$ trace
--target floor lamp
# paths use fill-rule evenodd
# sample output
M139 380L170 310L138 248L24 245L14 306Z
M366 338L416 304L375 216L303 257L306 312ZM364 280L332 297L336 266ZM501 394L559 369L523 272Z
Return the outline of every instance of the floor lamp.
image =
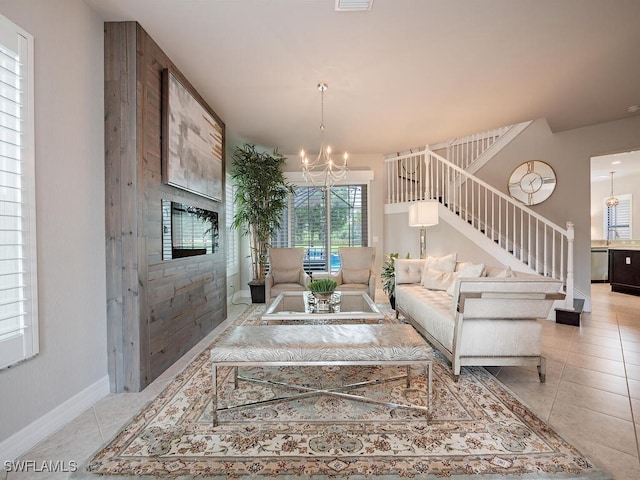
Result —
M409 208L409 227L420 227L420 258L422 259L426 258L426 227L439 224L438 207L438 202L435 200L430 200L428 201L420 201L412 203Z

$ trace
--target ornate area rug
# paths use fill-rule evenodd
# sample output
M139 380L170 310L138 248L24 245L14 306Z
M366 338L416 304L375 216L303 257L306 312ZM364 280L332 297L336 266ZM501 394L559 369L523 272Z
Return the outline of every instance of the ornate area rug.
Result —
M414 410L321 395L236 410L223 411L219 416L221 424L214 428L211 419L211 372L207 348L87 464L83 476L109 475L113 478L133 477L170 478L362 478L385 479L408 478L508 479L610 479L606 473L594 467L589 460L528 410L498 381L483 368L465 368L458 383L453 381L447 361L437 354L434 363L432 410L428 415L422 410ZM243 375L280 382L290 382L322 388L367 380L390 378L403 373L400 367L273 367L241 369ZM220 403L229 405L282 396L288 388L245 381L234 391L230 369L220 369L219 381L225 381ZM402 379L361 387L370 397L384 401L424 405L425 376L419 376L408 389ZM230 328L242 324L259 324L263 306L251 306ZM385 322L396 322L388 307Z

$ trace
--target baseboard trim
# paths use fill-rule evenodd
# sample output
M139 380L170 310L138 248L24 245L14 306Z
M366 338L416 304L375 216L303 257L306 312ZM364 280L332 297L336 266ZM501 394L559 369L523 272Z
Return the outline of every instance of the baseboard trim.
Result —
M110 393L110 383L107 375L50 411L10 437L0 443L0 461L15 460L30 450L43 440L51 435Z

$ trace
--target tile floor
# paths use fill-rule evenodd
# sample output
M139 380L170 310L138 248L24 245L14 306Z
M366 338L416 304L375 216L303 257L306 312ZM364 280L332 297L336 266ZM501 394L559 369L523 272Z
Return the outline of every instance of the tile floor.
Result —
M547 362L547 384L539 383L534 369L514 367L492 368L492 372L538 415L602 467L611 472L616 480L636 480L640 478L640 450L638 438L640 431L640 297L610 293L608 284L594 284L592 291L592 313L583 314L581 327L558 325L550 321L543 321L543 347ZM208 344L217 333L246 308L239 304L229 309L229 319L141 393L110 395L22 457L26 460L56 460L73 461L82 464L101 446L113 437L134 414L157 395L171 378ZM0 480L27 479L47 480L67 478L69 474L23 473L6 473L0 470ZM377 293L379 302L384 296L381 291Z

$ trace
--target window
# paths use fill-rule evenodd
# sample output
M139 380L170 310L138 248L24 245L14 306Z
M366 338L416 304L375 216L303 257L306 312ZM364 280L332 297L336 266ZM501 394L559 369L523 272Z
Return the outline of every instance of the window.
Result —
M7 367L37 354L39 349L37 311L35 204L34 141L33 136L33 37L0 15L0 368Z
M236 187L231 183L231 179L228 174L226 177L226 196L225 200L226 204L226 242L227 248L226 252L227 258L227 276L239 273L239 232L231 227L235 213L235 207L234 200L236 191Z
M367 185L338 185L326 191L319 187L299 186L295 187L295 194L290 197L289 205L283 213L283 221L280 230L271 241L274 247L302 247L306 248L305 269L313 271L336 271L341 267L337 248L351 246L367 246L368 238L367 207Z
M604 229L607 240L624 240L632 238L631 217L632 219L632 198L631 194L616 195L619 201L618 205L614 207L608 207L606 204L607 196L604 200Z

